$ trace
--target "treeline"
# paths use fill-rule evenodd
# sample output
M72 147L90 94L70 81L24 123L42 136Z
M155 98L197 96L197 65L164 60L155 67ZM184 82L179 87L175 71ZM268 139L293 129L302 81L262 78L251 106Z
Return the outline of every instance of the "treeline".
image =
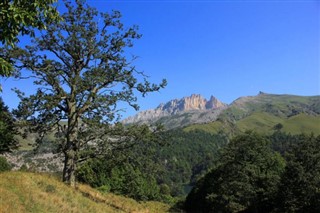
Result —
M320 136L316 137L312 135L298 135L294 136L279 132L274 133L273 135L268 137L259 135L253 132L248 132L232 139L230 143L223 149L221 156L212 170L198 181L196 185L186 199L185 203L185 207L188 212L320 212Z

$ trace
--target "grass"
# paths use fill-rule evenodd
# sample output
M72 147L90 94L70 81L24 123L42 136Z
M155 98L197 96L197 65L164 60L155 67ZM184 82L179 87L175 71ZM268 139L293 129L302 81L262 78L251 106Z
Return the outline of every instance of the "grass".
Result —
M236 125L241 132L243 132L247 130L253 130L259 133L268 133L272 131L274 126L279 123L282 123L283 121L282 119L278 117L268 113L263 112L259 113L257 112L237 122Z
M134 200L120 196L115 195L111 193L103 194L87 185L79 184L76 189L71 188L58 180L58 179L50 175L22 172L5 172L0 174L0 213L4 213L47 212L67 212L82 213L80 212L91 213L102 212L111 213L115 212L148 213L169 212L171 206L158 202L138 202Z
M224 131L226 133L230 133L243 132L247 130L253 130L259 133L265 134L269 134L274 131L273 127L280 122L283 126L283 131L293 134L307 133L313 133L316 135L320 135L320 116L313 116L302 113L288 118L281 117L273 115L269 113L263 112L255 112L250 115L246 117L235 122L234 127L230 124L224 123L219 120L214 122L203 124L199 124L191 125L183 129L186 131L190 131L198 129L214 134L220 131Z
M284 122L284 131L292 133L299 132L299 131L305 133L313 133L317 135L320 135L320 116L317 116L317 117L304 114L299 114L295 116L293 116L291 117Z

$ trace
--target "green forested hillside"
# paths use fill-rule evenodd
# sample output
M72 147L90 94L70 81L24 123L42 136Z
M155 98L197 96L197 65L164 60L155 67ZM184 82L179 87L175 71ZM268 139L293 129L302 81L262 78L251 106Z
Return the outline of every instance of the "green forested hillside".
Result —
M123 154L120 153L116 160L111 160L107 158L96 161L92 161L82 167L78 174L79 180L90 184L93 186L106 189L117 194L125 194L136 199L143 200L160 200L170 202L170 197L184 196L189 192L190 188L197 180L200 176L204 174L213 166L221 148L228 142L228 138L222 133L215 135L201 131L196 131L186 132L180 129L176 129L163 133L164 144L139 144Z

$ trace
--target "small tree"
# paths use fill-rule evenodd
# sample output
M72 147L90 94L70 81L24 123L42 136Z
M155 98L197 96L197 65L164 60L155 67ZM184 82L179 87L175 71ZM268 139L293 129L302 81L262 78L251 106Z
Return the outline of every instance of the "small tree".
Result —
M283 124L279 123L277 124L272 128L276 131L280 131L283 127Z
M0 5L0 42L5 45L13 46L19 41L18 38L19 35L34 35L34 28L41 29L46 29L46 22L52 22L60 20L58 11L56 9L52 4L58 0L23 0L25 1L17 0L1 0ZM13 70L10 58L3 58L3 56L0 52L0 76L9 76Z
M115 11L111 13L100 13L83 1L79 0L74 4L69 1L64 0L67 12L62 15L63 21L48 24L46 32L42 32L41 36L34 39L31 45L22 50L19 50L16 59L18 69L25 69L31 72L25 77L35 78L34 84L39 86L37 92L26 98L22 92L17 91L21 101L17 111L18 116L27 120L31 131L38 132L41 137L48 131L55 130L64 158L63 181L75 186L75 174L78 164L90 158L100 156L107 152L111 152L117 149L128 147L136 140L143 141L153 136L147 126L124 128L121 124L112 122L119 120L119 110L116 105L122 101L138 110L136 92L141 93L143 96L150 92L157 91L166 85L165 79L160 85L151 84L144 78L144 82L138 83L138 76L146 77L143 73L136 70L132 63L135 58L129 59L126 50L133 46L133 41L142 37L137 32L137 27L124 28L120 20L121 14ZM61 121L66 120L65 126Z

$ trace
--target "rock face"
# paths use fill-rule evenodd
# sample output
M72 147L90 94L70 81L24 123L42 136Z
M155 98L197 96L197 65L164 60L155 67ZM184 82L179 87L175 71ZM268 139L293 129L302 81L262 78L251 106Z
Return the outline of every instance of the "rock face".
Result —
M225 105L217 99L215 97L211 96L210 100L208 101L200 95L198 94L194 94L189 97L185 97L181 99L177 99L173 100L170 101L165 104L160 104L156 109L156 110L160 110L164 112L166 112L170 114L176 114L180 112L184 112L194 110L206 110L215 109L221 107Z
M202 123L212 121L216 119L217 115L226 105L217 99L212 95L208 101L199 94L193 94L193 95L179 99L175 99L168 102L164 104L160 104L157 108L140 112L134 116L124 119L123 122L124 124L137 123L154 123L160 120L165 126L168 122L171 123L168 127L172 128L176 126L181 126L186 125L192 123ZM172 119L177 119L173 122ZM176 123L173 126L172 123Z

